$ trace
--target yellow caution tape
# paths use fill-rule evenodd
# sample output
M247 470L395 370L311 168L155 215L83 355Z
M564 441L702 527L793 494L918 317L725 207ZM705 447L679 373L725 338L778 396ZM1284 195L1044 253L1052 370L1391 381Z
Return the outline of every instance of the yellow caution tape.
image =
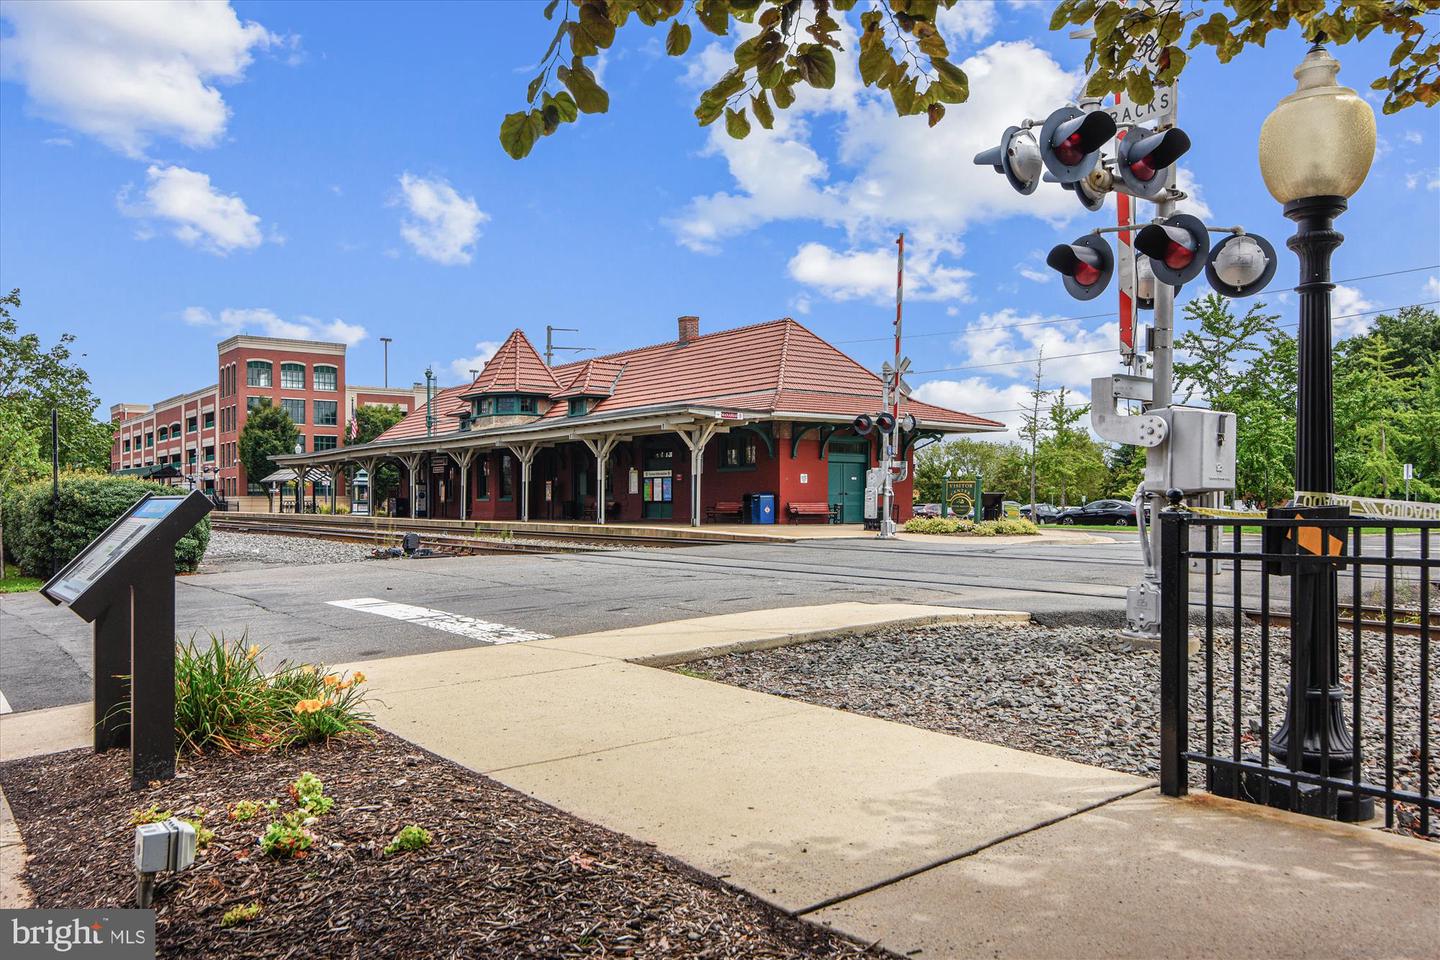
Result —
M1350 496L1331 493L1295 491L1294 502L1296 506L1348 506L1352 516L1395 520L1428 521L1440 520L1440 503L1395 500L1379 498Z

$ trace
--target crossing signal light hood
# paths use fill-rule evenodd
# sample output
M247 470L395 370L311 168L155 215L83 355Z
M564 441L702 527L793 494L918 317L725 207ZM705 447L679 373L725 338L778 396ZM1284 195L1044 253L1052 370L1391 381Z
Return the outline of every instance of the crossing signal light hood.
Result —
M1213 288L1223 296L1238 298L1252 296L1265 288L1276 273L1277 257L1274 248L1265 238L1254 234L1232 234L1221 239L1210 251L1206 267L1207 278Z
M1133 127L1116 144L1116 171L1126 192L1134 196L1153 201L1159 199L1165 192L1170 180L1163 172L1173 166L1190 148L1191 140L1181 128L1172 128L1158 133L1147 127Z
M867 414L860 414L853 419L852 428L857 435L864 436L869 434L874 427L874 422L871 416Z
M1039 141L1041 156L1045 166L1058 182L1068 185L1084 179L1095 167L1100 155L1101 148L1116 135L1116 123L1109 114L1099 110L1084 112L1074 107L1066 106L1053 111L1042 125Z
M1046 264L1061 273L1066 291L1078 300L1091 300L1103 292L1108 285L1114 270L1114 255L1109 245L1100 235L1091 234L1082 237L1070 244L1056 245L1046 257Z
M1137 251L1150 258L1153 272L1157 281L1178 287L1198 276L1206 267L1208 258L1204 254L1208 247L1208 232L1203 222L1190 214L1178 214L1145 226L1136 233L1134 244Z
M1012 126L1003 133L999 146L978 153L974 158L975 165L990 166L997 172L1004 174L1012 187L1021 194L1028 195L1034 193L1040 181L1043 165L1039 147L1033 134L1028 130Z

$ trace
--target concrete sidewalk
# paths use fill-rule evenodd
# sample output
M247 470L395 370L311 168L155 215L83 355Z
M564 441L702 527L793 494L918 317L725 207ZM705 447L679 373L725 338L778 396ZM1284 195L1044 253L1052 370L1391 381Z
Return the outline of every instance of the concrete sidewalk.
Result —
M951 619L1024 619L1022 614L903 604L840 604L743 613L586 635L355 663L367 673L380 725L435 752L584 818L641 839L794 913L904 954L934 957L1433 957L1440 933L1434 908L1440 888L1440 846L1205 797L1162 799L1150 782L1131 776L753 692L647 666L859 629ZM6 756L85 743L89 716L73 707L0 718L0 746Z

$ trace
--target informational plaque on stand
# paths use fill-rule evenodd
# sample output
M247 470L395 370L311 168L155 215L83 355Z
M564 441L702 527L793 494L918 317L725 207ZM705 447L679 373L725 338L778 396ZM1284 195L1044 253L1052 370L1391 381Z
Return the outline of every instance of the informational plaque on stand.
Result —
M175 770L174 705L175 634L175 586L174 547L213 508L209 499L197 490L183 496L147 496L133 505L42 587L41 593L54 604L66 606L93 626L94 696L94 747L97 752L128 745L131 749L132 785L136 790L152 780L172 778Z

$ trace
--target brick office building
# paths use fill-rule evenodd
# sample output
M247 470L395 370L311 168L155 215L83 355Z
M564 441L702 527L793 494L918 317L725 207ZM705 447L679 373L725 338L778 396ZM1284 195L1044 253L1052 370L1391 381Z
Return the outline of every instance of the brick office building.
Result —
M698 318L681 316L675 341L549 368L521 330L514 331L472 383L443 390L425 407L371 443L331 452L279 458L289 466L373 468L384 459L401 465L400 511L435 518L689 522L734 521L748 494L775 494L777 521L862 520L865 470L879 463L879 437L855 435L853 417L879 409L880 378L791 318L701 335ZM901 455L912 464L915 445L947 434L1004 430L998 422L909 400L901 408L915 417L916 428L902 437ZM911 514L912 481L897 486L897 516L903 520Z
M251 410L265 402L288 411L300 434L300 452L323 452L343 445L345 430L356 407L368 404L395 404L408 414L424 401L424 389L363 386L346 384L346 344L239 335L218 343L214 384L149 406L119 403L111 407L111 419L117 426L111 461L111 471L146 476L168 465L190 486L245 504L244 497L264 494L239 461L239 438Z

